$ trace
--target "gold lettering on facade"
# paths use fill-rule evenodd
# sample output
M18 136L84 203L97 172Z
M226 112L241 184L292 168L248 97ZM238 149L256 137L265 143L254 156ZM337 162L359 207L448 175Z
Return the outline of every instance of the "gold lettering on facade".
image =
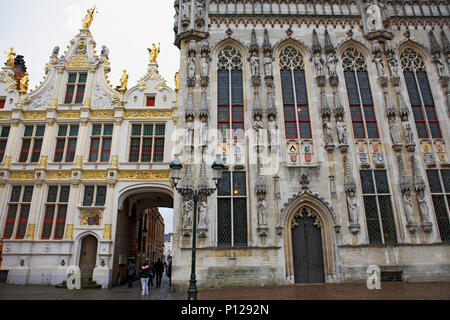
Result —
M130 180L169 180L169 170L130 170L128 171L120 171L119 175L119 179Z
M82 68L88 68L89 66L88 56L73 56L69 61L66 66L67 69Z
M125 112L125 118L162 118L169 119L173 117L173 111L171 110L144 110L142 111L129 111Z

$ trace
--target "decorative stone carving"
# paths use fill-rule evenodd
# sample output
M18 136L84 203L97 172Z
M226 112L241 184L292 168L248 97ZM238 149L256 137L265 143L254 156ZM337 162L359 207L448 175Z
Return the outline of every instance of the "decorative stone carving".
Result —
M270 116L269 114L268 124L269 138L270 142L269 140L271 146L278 146L279 142L278 133L278 125L276 120L273 114L271 114Z
M416 192L419 209L419 211L422 221L422 225L425 233L426 232L431 232L432 230L432 223L430 222L429 209L425 196L425 193L423 189L421 189Z
M34 109L35 108L42 107L46 108L50 107L51 102L54 92L54 85L52 85L46 92L41 95L31 103L30 108Z
M409 122L410 121L403 121L402 124L403 134L406 146L415 146L414 139L414 137L411 126ZM414 151L414 150L415 149L411 150Z
M188 70L187 75L188 73L187 82L188 86L191 87L195 86L195 82L196 66L196 57L192 52L188 58Z
M183 0L182 7L182 23L184 27L188 26L190 22L190 18L191 8L190 0Z
M336 67L338 59L337 58L335 53L334 52L330 52L327 56L327 63L328 73L329 77L337 77Z
M358 224L358 217L357 200L354 191L350 191L347 195L347 202L349 214L350 222L352 224Z
M197 4L196 13L196 17L195 22L198 27L202 27L204 25L205 21L205 5L202 1L198 1Z
M367 7L366 12L366 25L369 32L373 32L382 30L384 29L383 24L383 22L381 10L379 6L375 4L372 4Z
M272 58L269 54L265 54L264 58L263 59L264 68L265 76L268 77L273 77L272 68Z
M259 114L255 114L255 119L253 123L253 127L256 132L256 138L257 146L262 146L263 144L263 125L261 117Z
M206 200L205 198L198 202L199 221L198 224L199 228L206 228L207 226L207 218L209 214L209 208Z
M326 145L330 145L333 144L332 130L331 123L328 119L325 119L323 123L324 138L325 142Z
M337 126L337 130L339 143L343 145L347 145L347 129L345 124L344 121L337 121L336 126Z
M324 62L321 56L321 54L320 52L316 52L312 58L312 60L314 64L315 69L315 73L316 77L324 76L323 64Z
M401 147L402 144L399 129L395 120L395 119L390 118L389 120L388 118L389 127L392 140L394 146L394 150L399 146ZM398 151L399 151L399 149L395 150Z
M439 77L442 78L447 76L445 70L445 65L442 61L440 53L435 53L433 57L433 62L436 66Z
M193 116L189 115L186 120L186 146L191 146L193 145L194 129L194 120Z
M200 60L200 68L201 74L200 72L201 77L208 77L209 75L209 59L206 55L202 55L201 59Z
M403 202L405 209L405 213L408 222L407 227L410 232L414 232L417 231L418 227L417 223L415 222L412 205L410 191L405 191L403 194Z
M208 119L207 117L203 117L201 118L200 129L200 146L205 147L208 145Z
M194 203L193 199L189 199L186 197L184 197L183 208L182 225L183 229L191 228L192 226L192 216L194 207Z

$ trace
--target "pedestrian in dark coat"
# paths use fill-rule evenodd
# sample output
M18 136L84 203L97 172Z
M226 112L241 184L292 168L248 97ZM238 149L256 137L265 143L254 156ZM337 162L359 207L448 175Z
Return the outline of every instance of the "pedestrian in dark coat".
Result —
M131 288L136 275L136 270L137 268L133 260L131 260L128 266L127 275L128 283L128 287Z
M171 286L171 280L172 264L172 260L170 259L168 263L167 270L167 275L169 279L169 286Z
M162 275L164 271L164 266L160 259L157 259L159 260L155 263L154 267L156 275L156 287L160 287L161 283Z

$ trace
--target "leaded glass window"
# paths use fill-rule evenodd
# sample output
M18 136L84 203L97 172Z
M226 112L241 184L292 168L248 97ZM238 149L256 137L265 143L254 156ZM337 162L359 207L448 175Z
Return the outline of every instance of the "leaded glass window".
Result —
M217 73L218 85L218 121L219 139L226 140L231 138L230 131L234 140L240 140L244 139L244 110L243 87L243 77L242 73L243 61L241 53L234 46L227 46L220 51L218 58Z
M246 172L238 171L233 172L224 172L218 186L218 227L218 246L247 246L247 195Z
M83 202L83 206L105 206L107 188L108 187L99 185L97 186L85 186ZM94 201L95 198L95 203Z
M450 243L450 223L449 219L450 197L450 170L427 170L427 174L430 191L432 195L432 200L436 216L439 231L442 242L446 243Z
M436 112L433 98L428 80L425 64L421 56L412 48L406 48L400 56L400 59L407 89L411 105L413 115L417 131L419 138L429 138L431 134L431 138L442 138L439 122Z
M303 57L298 49L293 46L287 46L280 51L280 70L283 101L283 105L286 139L308 139L312 138L311 131L311 125L306 83Z
M4 228L3 237L5 239L11 239L15 231L16 234L15 239L23 239L26 231L30 209L32 197L34 186L13 186L8 204L8 211Z
M360 175L363 197L364 206L366 217L366 221L370 244L380 244L384 243L389 244L393 244L397 243L395 224L388 181L386 171L382 170L361 170Z
M378 138L379 136L371 90L366 61L362 54L355 48L349 48L345 50L342 59L343 67L352 123L354 137L359 139L370 138Z
M63 239L66 220L68 201L69 200L70 186L49 186L48 190L47 199L45 206L45 212L42 231L41 239L50 239L52 236L54 240L58 240Z

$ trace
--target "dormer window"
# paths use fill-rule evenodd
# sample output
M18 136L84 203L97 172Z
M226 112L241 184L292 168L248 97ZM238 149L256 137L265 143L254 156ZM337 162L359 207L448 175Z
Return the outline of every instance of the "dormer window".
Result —
M155 105L155 97L153 96L147 96L146 99L146 106L149 107L154 107Z
M69 77L68 77L66 93L64 103L67 104L82 104L84 96L87 77L87 73L69 73Z

